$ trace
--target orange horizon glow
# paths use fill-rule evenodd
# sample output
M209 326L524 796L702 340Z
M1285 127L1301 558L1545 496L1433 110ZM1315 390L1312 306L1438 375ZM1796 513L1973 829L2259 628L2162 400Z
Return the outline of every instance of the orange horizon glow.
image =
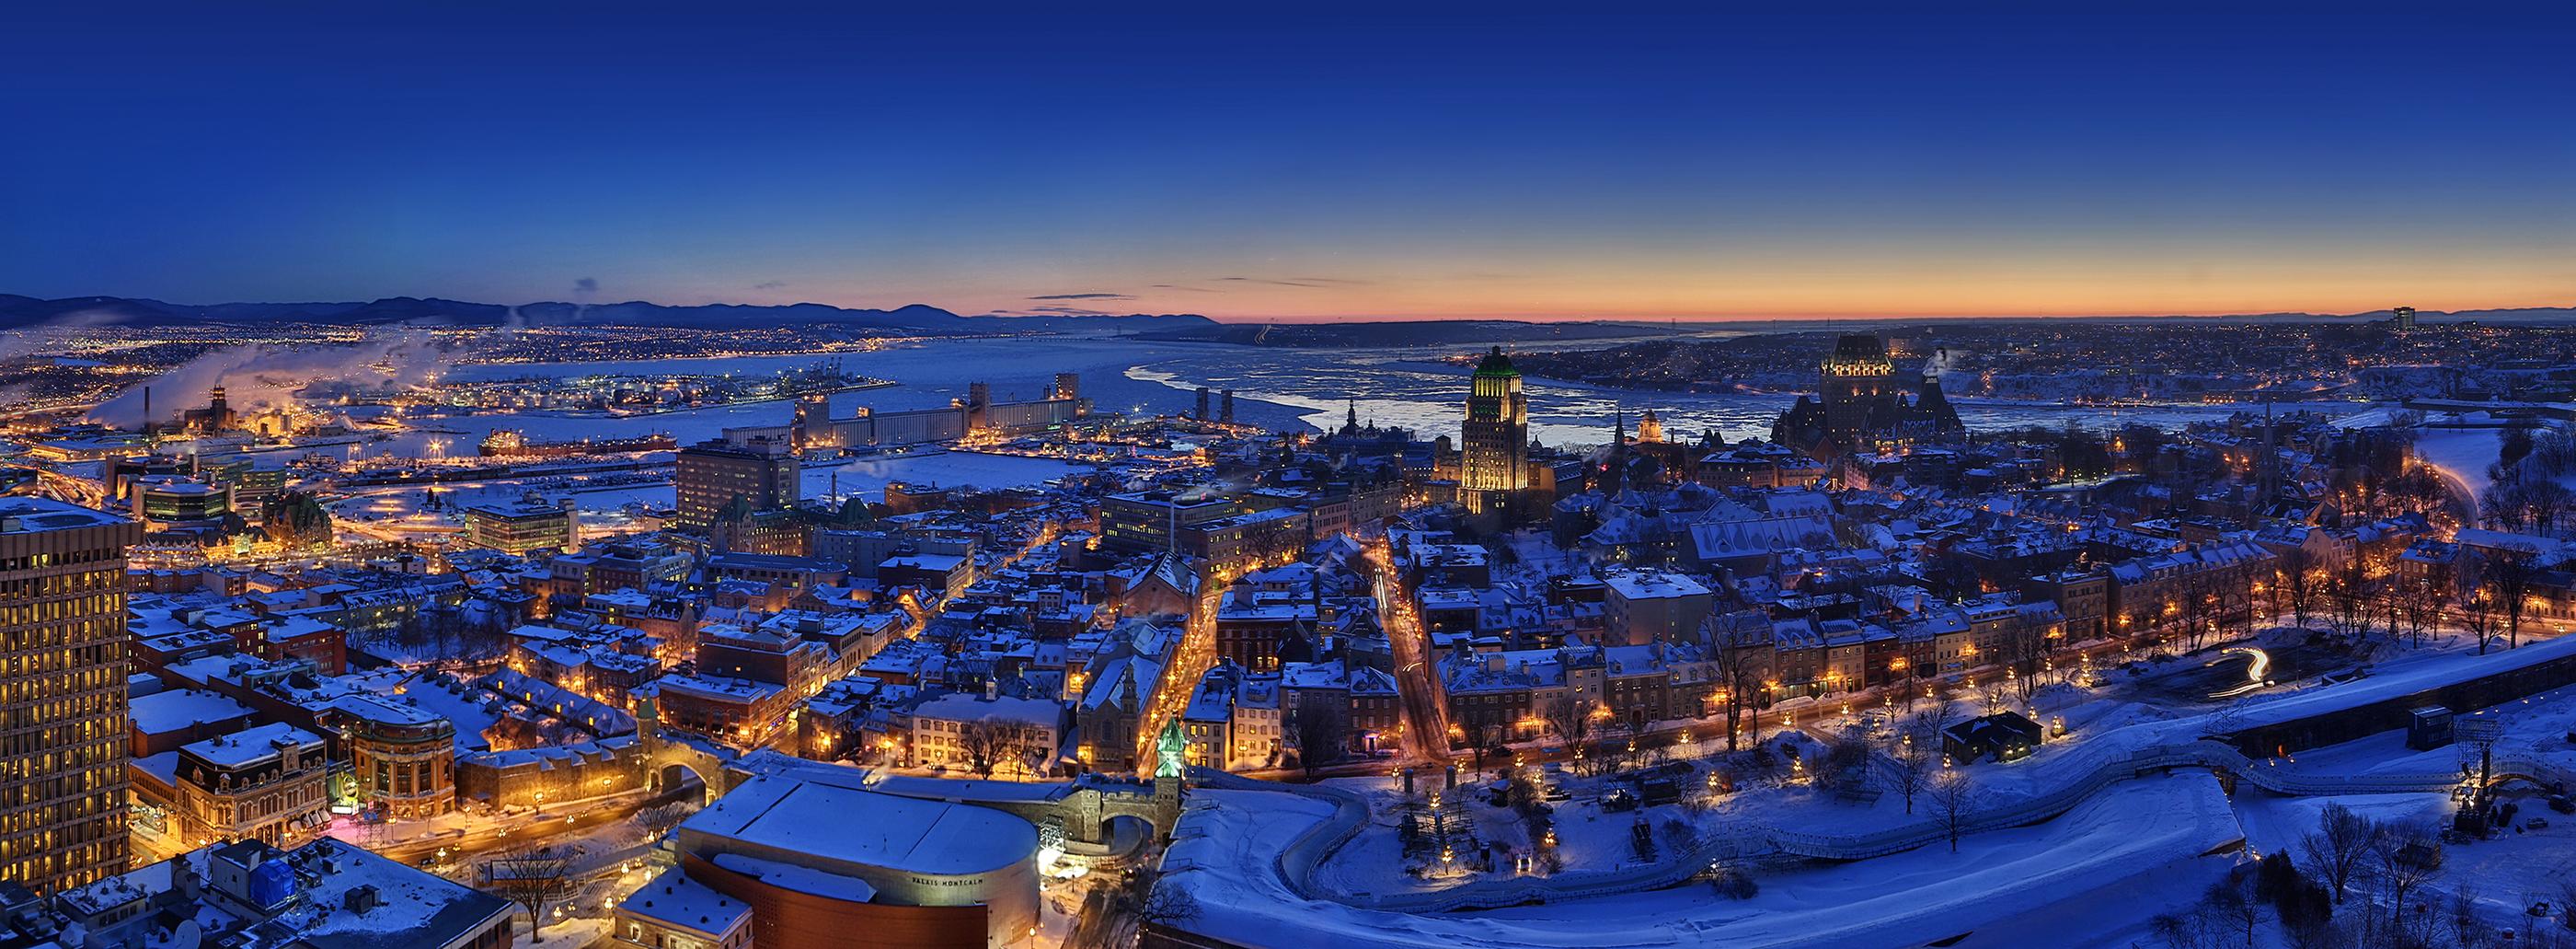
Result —
M2576 294L2551 300L2435 307L2408 302L2385 302L2374 305L2243 307L2182 311L2137 309L2076 309L2041 312L2002 312L1980 309L1933 311L1775 311L1720 313L1694 311L1558 312L1497 309L1443 313L1360 314L1344 315L1304 314L1275 316L1198 314L1220 323L1258 323L1415 322L1489 319L1534 322L1635 322L1744 323L1835 320L1882 321L1978 319L2003 320L2058 319L2214 319L2310 316L2321 318L2353 318L2387 311L2396 306L2414 306L2428 318L2449 313L2537 309L2576 309Z
M1785 242L1753 250L1635 246L1560 256L1518 250L1490 253L1423 251L1416 257L1310 258L1279 254L1257 270L1232 259L1144 267L1133 261L1064 261L1035 272L1014 267L920 270L899 286L817 282L845 305L881 305L892 292L968 315L1197 314L1228 323L1457 320L1757 322L1761 321L2219 317L2289 314L2346 317L2410 305L2429 316L2466 311L2576 306L2576 264L2556 257L2549 241L2485 241L2443 249L2224 241L2159 246L2104 239L2094 247L1984 242L1947 247L1916 242L1864 248ZM1245 275L1175 279L1173 272ZM781 297L739 302L799 302ZM729 295L711 284L699 292Z

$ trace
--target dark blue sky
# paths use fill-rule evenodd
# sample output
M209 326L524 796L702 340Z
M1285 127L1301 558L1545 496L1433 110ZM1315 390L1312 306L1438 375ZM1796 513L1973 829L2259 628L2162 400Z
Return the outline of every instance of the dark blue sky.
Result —
M962 312L1193 311L1228 317L2150 313L2576 304L2576 33L2561 19L2012 13L1799 19L1727 14L1538 19L1463 14L1402 19L1200 8L1133 17L1001 14L930 22L849 7L796 11L725 5L389 10L372 3L0 13L0 112L14 141L0 156L0 293L142 295L187 302L433 295L500 302L566 298L587 277L605 299L943 305Z

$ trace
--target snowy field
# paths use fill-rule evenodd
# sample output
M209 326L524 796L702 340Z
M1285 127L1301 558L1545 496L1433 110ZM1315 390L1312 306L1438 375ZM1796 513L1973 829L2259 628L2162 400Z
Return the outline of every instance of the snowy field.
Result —
M2419 433L2414 449L2425 462L2439 469L2473 497L2483 497L2491 483L2488 470L2500 457L2502 429L2426 429Z
M2128 894L2122 913L2083 912L2086 932L2051 931L2047 945L2117 945L2168 905L2141 896L2166 895L2184 903L2233 860L2204 854L2225 848L2242 836L2213 777L2199 775L2131 781L2043 825L1968 836L1955 855L1939 845L1884 858L1759 876L1762 890L1748 901L1722 898L1700 885L1475 913L1409 916L1301 900L1277 879L1277 852L1331 811L1328 804L1286 793L1203 790L1194 795L1186 828L1166 858L1167 882L1190 889L1204 908L1195 929L1252 945L1326 944L1360 946L1451 945L1476 947L1725 945L1742 947L1912 944L1970 933L1977 939L1960 945L2030 945L2033 932L2006 919L2048 916L2057 904L2106 888ZM2053 897L2034 909L2031 892Z

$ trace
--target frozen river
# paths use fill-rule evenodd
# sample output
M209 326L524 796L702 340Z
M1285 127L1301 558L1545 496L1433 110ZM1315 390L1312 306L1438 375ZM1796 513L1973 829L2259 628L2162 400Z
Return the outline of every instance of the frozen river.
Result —
M1456 431L1467 381L1465 367L1440 360L1475 350L1467 346L1358 349L1288 349L1091 337L1019 337L911 342L872 352L835 354L848 371L898 382L897 386L843 393L831 399L836 416L863 406L894 410L941 405L965 395L970 381L989 381L996 399L1033 398L1045 391L1058 371L1080 372L1083 392L1103 410L1155 413L1188 411L1197 386L1235 390L1238 420L1273 428L1338 428L1353 402L1362 420L1411 427L1423 438ZM1615 411L1655 410L1678 437L1714 428L1731 440L1767 434L1771 421L1796 398L1788 394L1677 393L1532 379L1527 382L1535 437L1549 444L1603 444ZM782 401L623 418L601 418L540 412L417 420L420 427L448 429L446 452L467 453L493 427L517 427L540 439L671 431L684 443L714 436L726 426L784 423L790 410ZM572 377L595 373L705 372L768 373L812 363L814 355L599 363L480 365L455 369L457 378ZM2109 421L2113 412L2101 408L1953 399L1970 429ZM2230 414L2235 406L2175 405L2118 410L2118 420L2171 425ZM426 453L431 435L417 433L390 447Z

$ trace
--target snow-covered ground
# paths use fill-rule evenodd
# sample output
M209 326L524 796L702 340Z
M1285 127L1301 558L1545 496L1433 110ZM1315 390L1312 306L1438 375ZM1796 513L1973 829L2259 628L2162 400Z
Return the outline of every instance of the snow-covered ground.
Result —
M1696 884L1469 912L1415 914L1358 909L1368 905L1412 905L1459 882L1410 875L1394 830L1403 808L1392 779L1364 778L1327 781L1328 790L1366 803L1372 818L1345 844L1309 828L1340 828L1327 792L1199 791L1166 871L1225 912L1211 914L1208 932L1261 945L1348 939L1366 945L1432 941L1475 946L1726 944L1907 944L1978 931L1957 945L2127 945L2156 913L2189 905L2226 870L2227 861L2200 856L2245 835L2259 852L2278 850L2308 831L2325 799L2278 798L2251 782L2238 788L2243 824L2209 777L2131 779L2139 753L2189 746L2209 732L2361 705L2576 652L2576 637L2544 640L2482 656L2454 636L2376 663L2370 676L2340 684L2292 683L2234 705L2163 709L2120 697L2117 689L2067 690L2041 703L2043 714L2064 716L2072 732L2017 763L1964 766L1981 808L2068 808L2040 824L1971 835L1955 863L1939 842L1861 861L1768 873L1753 865L1763 893L1743 902L1721 900ZM1927 795L1910 815L1896 793L1858 803L1801 783L1739 775L1739 791L1699 809L1667 804L1641 812L1651 827L1684 820L1709 836L1771 828L1792 838L1938 840ZM1600 872L1641 865L1628 843L1639 812L1603 813L1598 780L1574 779L1554 809L1559 849L1577 894L1603 894ZM2413 752L2394 731L2263 763L2296 786L2326 786L2346 777L2447 777L2462 763L2458 747ZM2479 712L2506 722L2497 760L2533 764L2552 779L2576 771L2576 686ZM2346 796L2412 824L2448 814L2445 793ZM1467 791L1478 840L1521 851L1528 845L1514 816ZM2477 879L2513 879L2504 860L2559 831L2543 830L2470 846L2467 859L2495 864ZM1293 888L1279 876L1299 865L1315 868ZM2500 924L2518 908L2518 896L2495 901ZM1848 910L1883 895L1892 902L1866 913Z
M1722 898L1699 885L1474 913L1411 916L1301 900L1278 880L1278 852L1331 812L1328 803L1278 792L1205 790L1194 795L1189 818L1166 859L1166 882L1192 890L1203 910L1192 928L1252 945L1665 946L1721 944L1729 946L1906 945L1986 930L1973 945L2003 945L2025 930L2011 923L2110 886L2132 896L2113 914L2091 905L2083 916L2096 939L2057 930L2045 941L2052 945L2110 944L2168 905L2134 896L2162 892L2179 902L2198 897L2198 885L2175 886L2177 880L2205 880L2224 870L2232 858L2201 855L2225 848L2241 835L2214 778L2196 775L2127 782L2045 825L1970 835L1955 854L1940 845L1883 858L1762 876L1760 893L1745 901Z
M2533 762L2576 774L2576 747L2566 737L2576 733L2576 686L2546 692L2477 712L2471 717L2500 719L2503 730L2492 751L2496 761ZM2403 731L2391 731L2348 743L2298 753L2285 767L2343 774L2400 773L2442 771L2458 768L2472 760L2465 744L2419 751L2405 747Z
M2498 460L2501 450L2502 429L2427 429L2419 433L2414 449L2422 459L2442 471L2474 497L2484 496L2490 484L2488 469Z

